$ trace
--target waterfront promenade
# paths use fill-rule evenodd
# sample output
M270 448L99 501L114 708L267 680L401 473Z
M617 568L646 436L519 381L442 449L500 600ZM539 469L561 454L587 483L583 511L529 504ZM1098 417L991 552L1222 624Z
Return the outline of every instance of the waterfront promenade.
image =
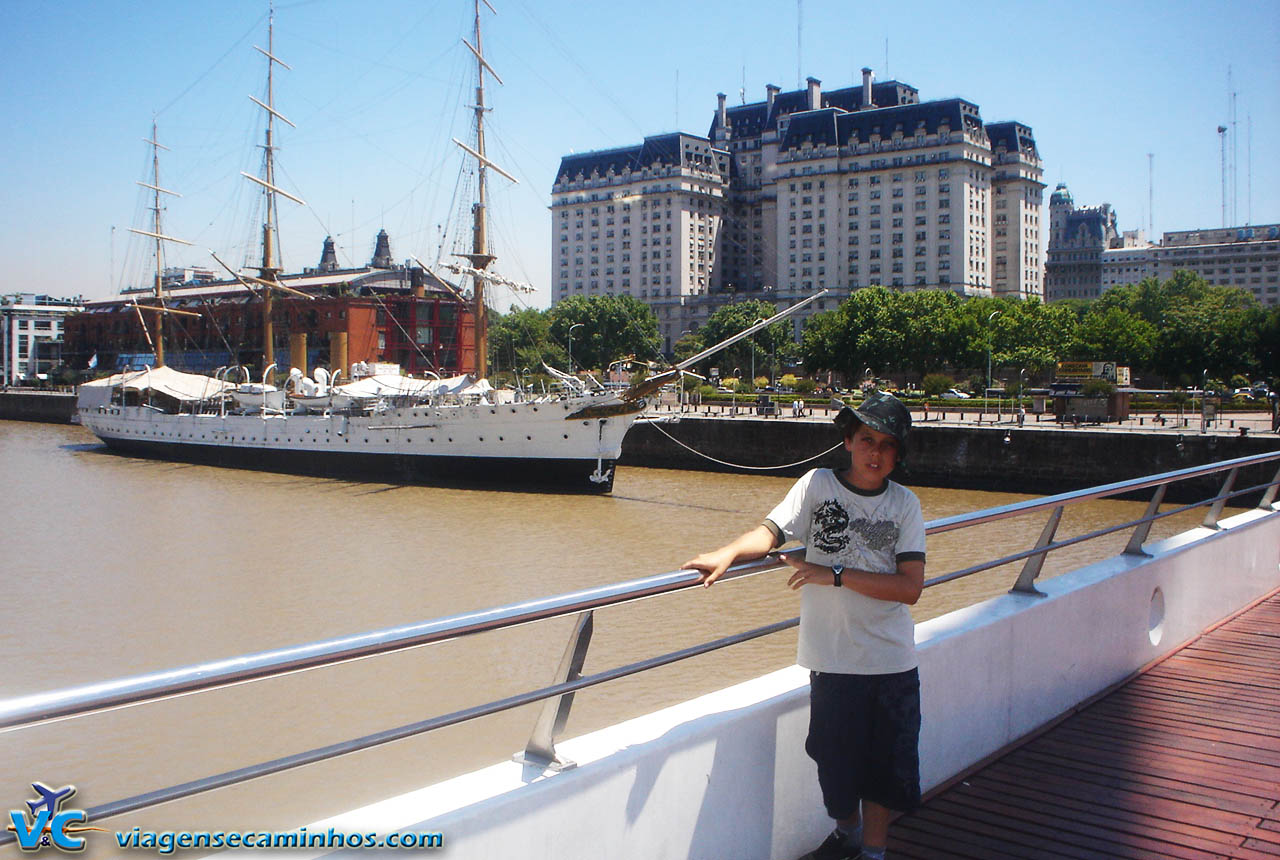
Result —
M939 860L950 858L1247 858L1251 860L1280 857L1280 594L1278 590L1137 674L1133 679L1077 707L1070 715L978 769L935 790L920 808L898 820L891 831L890 852L893 857Z
M1050 413L1035 415L1028 410L1020 426L1016 410L1011 412L1008 403L999 408L993 399L985 409L979 397L968 401L951 401L942 406L931 405L927 413L917 407L912 408L913 425L918 426L974 426L1031 429L1073 429L1102 432L1132 431L1147 433L1192 434L1201 433L1201 416L1197 410L1187 410L1180 416L1176 411L1134 413L1129 419L1099 423L1059 421ZM651 406L646 414L657 419L674 415L734 419L761 417L745 395L737 407L723 403L681 406L665 402ZM1204 433L1220 435L1239 435L1241 428L1246 428L1249 435L1272 433L1272 417L1263 405L1254 410L1221 413L1205 424ZM783 421L829 421L836 412L829 406L810 407L801 415L795 416L784 394L776 397L777 414L768 418Z

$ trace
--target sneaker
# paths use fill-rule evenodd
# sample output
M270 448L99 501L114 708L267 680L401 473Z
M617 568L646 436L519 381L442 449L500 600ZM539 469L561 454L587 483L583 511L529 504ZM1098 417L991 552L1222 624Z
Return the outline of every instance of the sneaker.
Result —
M836 828L818 848L802 857L801 860L855 860L861 852L860 846L850 844L846 836Z

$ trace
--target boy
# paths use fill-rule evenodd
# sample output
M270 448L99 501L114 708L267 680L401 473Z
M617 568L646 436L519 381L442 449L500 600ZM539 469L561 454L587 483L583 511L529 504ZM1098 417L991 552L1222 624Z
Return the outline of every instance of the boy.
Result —
M883 860L891 810L906 811L920 802L918 744L920 719L919 686L913 624L908 608L918 600L924 582L925 542L923 518L917 496L888 478L903 457L911 419L905 405L886 393L871 394L857 410L845 406L836 418L852 460L847 472L818 468L801 477L762 525L715 551L698 556L682 566L704 572L704 586L710 586L734 563L759 558L789 540L802 541L806 547L803 560L797 554L780 556L794 570L787 585L802 592L798 663L811 670L811 712L806 751L816 762L825 807L837 827L805 860Z

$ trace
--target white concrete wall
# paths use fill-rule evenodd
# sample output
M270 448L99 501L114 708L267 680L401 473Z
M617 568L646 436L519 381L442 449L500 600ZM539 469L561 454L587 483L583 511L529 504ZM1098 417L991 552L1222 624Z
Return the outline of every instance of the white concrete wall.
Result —
M814 767L802 749L807 727L807 673L795 666L560 744L561 754L580 763L577 768L547 777L508 762L308 826L308 830L444 832L445 849L432 855L456 858L738 858L794 858L813 847L831 827L822 810ZM1221 531L1198 529L1148 547L1151 558L1115 558L1042 582L1045 597L1006 595L918 625L923 694L922 779L926 790L1065 712L1280 585L1280 513L1250 511L1225 520Z

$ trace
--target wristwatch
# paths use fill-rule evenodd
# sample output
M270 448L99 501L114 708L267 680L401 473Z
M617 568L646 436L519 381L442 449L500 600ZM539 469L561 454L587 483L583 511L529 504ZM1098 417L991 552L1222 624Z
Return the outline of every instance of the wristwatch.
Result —
M844 566L840 564L831 565L834 577L834 586L838 588L842 588L842 575L844 568Z

